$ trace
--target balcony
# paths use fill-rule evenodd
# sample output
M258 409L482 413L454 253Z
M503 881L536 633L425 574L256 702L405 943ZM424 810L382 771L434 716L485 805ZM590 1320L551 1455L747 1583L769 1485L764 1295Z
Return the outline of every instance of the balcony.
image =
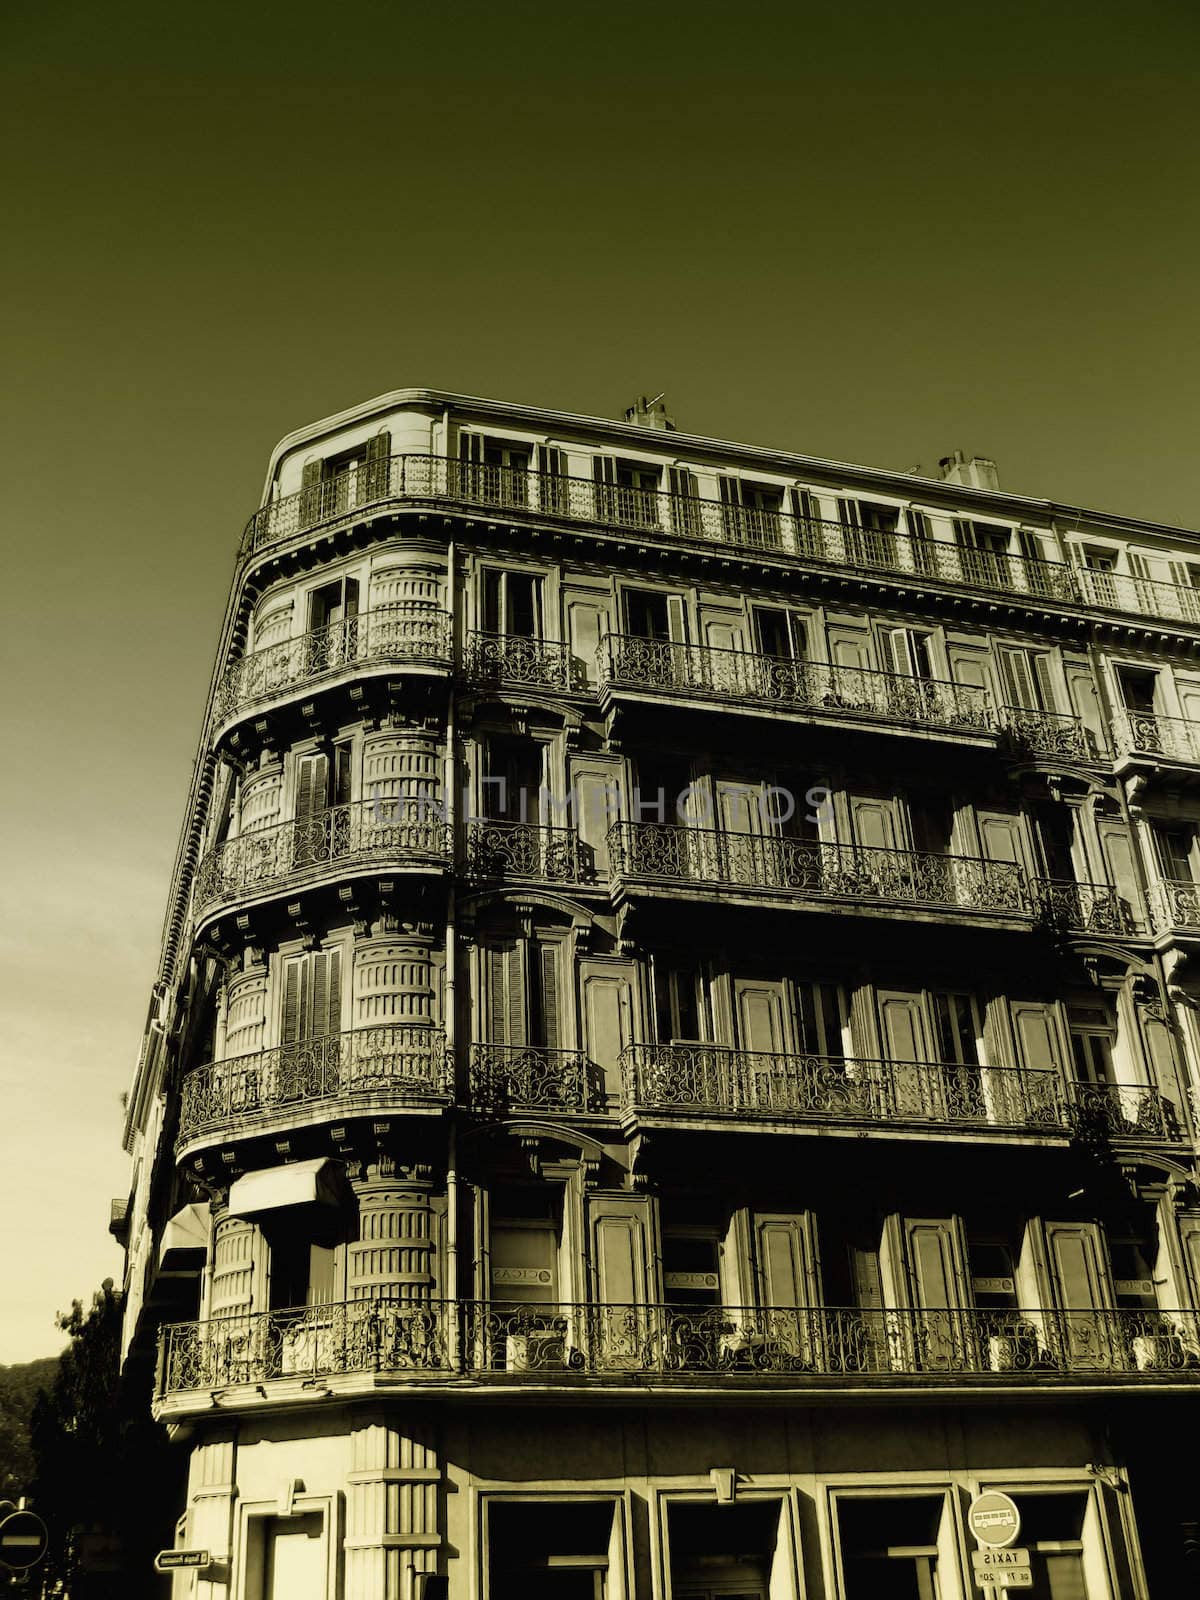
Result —
M1112 726L1119 755L1151 761L1157 764L1164 761L1186 765L1200 765L1200 723L1187 719L1122 709L1114 712Z
M442 1106L452 1100L453 1086L442 1033L428 1025L406 1024L372 1026L302 1041L197 1067L186 1074L182 1082L178 1150L204 1135L232 1129L242 1133L256 1131L257 1126L294 1114L352 1114L355 1102L426 1107Z
M1195 1312L1180 1310L929 1309L552 1303L515 1305L368 1299L172 1324L161 1329L158 1398L211 1408L228 1389L261 1387L260 1398L271 1399L270 1385L279 1382L279 1398L294 1403L297 1382L347 1378L401 1378L420 1386L537 1385L573 1386L597 1378L641 1390L648 1379L686 1388L720 1386L843 1391L848 1387L981 1388L1200 1383L1200 1333Z
M1000 713L1007 743L1024 756L1062 761L1094 762L1104 759L1096 738L1077 715L1005 705Z
M359 615L265 647L229 664L218 686L214 701L214 718L220 724L254 706L360 666L382 665L421 666L448 670L451 658L451 618L448 612L420 603L403 603Z
M466 658L466 672L473 681L481 683L496 683L515 687L545 689L566 693L589 693L584 664L573 657L567 643L513 635L501 635L475 631L469 637Z
M1181 934L1190 939L1200 939L1200 885L1190 880L1161 879L1150 885L1150 905L1152 926L1157 935Z
M863 1126L969 1131L978 1135L991 1129L1065 1135L1069 1125L1060 1076L1050 1071L741 1051L714 1044L633 1044L622 1052L623 1111L629 1118L734 1119L750 1122L845 1123Z
M492 879L523 879L552 882L579 883L591 876L589 851L583 846L575 829L527 822L475 821L467 825L467 870L472 877Z
M1024 874L1018 865L970 857L848 845L653 823L618 822L609 830L608 841L615 878L652 887L709 887L718 885L793 904L825 903L869 910L878 905L1032 922L1032 905Z
M214 906L303 882L334 866L394 866L404 870L441 869L449 862L451 851L450 831L446 823L421 816L409 817L409 801L383 797L330 808L309 817L242 834L214 848L197 866L194 892L196 917L209 913ZM434 803L417 801L414 809L434 811Z
M1043 878L1035 881L1034 890L1042 919L1047 925L1063 931L1125 935L1134 932L1134 917L1129 902L1111 885Z
M581 1051L530 1045L472 1044L470 1052L470 1101L472 1109L487 1116L511 1113L573 1113L602 1112L606 1105L601 1070Z
M1147 1085L1127 1084L1096 1084L1076 1083L1072 1089L1075 1122L1100 1132L1109 1139L1123 1141L1179 1143L1187 1137L1175 1104L1158 1089Z
M600 660L601 692L711 700L737 709L752 706L769 713L792 712L852 723L866 721L970 735L993 735L994 717L989 692L982 687L776 657L734 650L608 633L602 641Z
M799 517L787 512L738 507L725 502L597 483L590 479L471 464L433 455L410 454L370 463L268 503L251 517L243 534L242 555L245 559L304 534L404 502L435 502L508 516L534 515L627 532L768 552L843 571L881 573L1057 603L1063 602L1195 625L1200 624L1200 591L1185 586L1096 571L1065 563L975 549L946 541L916 537L903 530L865 530L841 522Z

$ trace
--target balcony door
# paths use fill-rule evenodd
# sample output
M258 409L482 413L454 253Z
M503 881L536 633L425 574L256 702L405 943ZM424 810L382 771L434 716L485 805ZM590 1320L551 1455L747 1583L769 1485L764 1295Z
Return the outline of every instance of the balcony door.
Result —
M528 477L533 448L527 443L465 433L460 436L460 455L463 492L469 498L487 504L521 507L529 504Z
M338 821L331 809L349 805L352 792L352 746L347 742L334 746L331 753L318 751L296 757L294 772L294 826L292 832L292 866L297 869L326 862L345 852L349 845L349 831L344 817Z
M536 824L540 822L546 778L546 745L538 740L495 734L487 736L484 746L484 770L481 784L483 817L487 820ZM533 870L532 863L523 870Z
M484 568L481 579L481 618L483 633L508 640L540 640L543 636L543 582L539 575L504 569Z
M488 1044L547 1050L560 1046L561 946L558 941L519 937L482 948L485 1012Z
M736 977L733 981L734 1016L738 1048L743 1054L737 1076L742 1099L758 1111L781 1114L807 1109L811 1100L811 1085L806 1083L791 1053L792 1045L787 1024L790 1009L786 983Z
M941 1107L930 1067L929 1035L922 996L915 993L881 990L877 996L884 1059L879 1082L875 1087L874 1114L886 1119L895 1118L903 1120L937 1118Z
M1106 1370L1123 1364L1123 1353L1115 1349L1113 1318L1105 1313L1112 1302L1102 1240L1096 1223L1045 1223L1046 1252L1052 1292L1062 1338L1062 1352L1070 1371Z
M303 1099L337 1091L342 1082L343 1068L336 1042L342 1028L342 984L341 949L335 947L283 959L279 1065L271 1088L280 1101Z
M968 1346L962 1308L965 1302L966 1267L959 1224L953 1219L904 1219L903 1224L904 1255L907 1295L911 1311L909 1327L910 1353L918 1371L960 1370L967 1362Z
M563 1371L574 1336L569 1309L561 1304L560 1269L563 1224L561 1187L543 1183L496 1191L489 1203L489 1296L491 1312L491 1363L508 1371Z

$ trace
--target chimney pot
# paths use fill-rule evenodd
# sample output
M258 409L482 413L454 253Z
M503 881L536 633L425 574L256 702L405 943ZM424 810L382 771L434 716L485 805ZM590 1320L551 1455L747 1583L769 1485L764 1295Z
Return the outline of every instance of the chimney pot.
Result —
M632 407L626 408L625 417L626 422L639 426L666 431L675 431L675 422L667 413L664 394L660 394L652 399L640 394Z

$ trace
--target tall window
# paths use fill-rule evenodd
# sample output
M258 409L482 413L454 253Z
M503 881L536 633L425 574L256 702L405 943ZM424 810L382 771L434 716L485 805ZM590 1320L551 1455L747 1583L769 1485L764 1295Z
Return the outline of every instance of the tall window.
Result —
M626 632L634 637L665 641L670 640L681 642L685 639L685 614L683 597L650 590L628 589L624 593L624 608Z
M658 1037L659 1042L708 1040L711 1036L711 1029L707 977L700 965L675 965L656 959L654 965L655 1002Z
M1056 705L1050 652L1005 646L998 651L1002 690L1006 704L1014 708L1032 710L1054 710Z
M482 950L488 1042L553 1049L559 1047L561 1030L560 1007L560 977L561 943L534 937L492 944Z
M484 768L481 789L484 814L488 820L536 823L540 820L545 773L545 747L540 741L501 734L487 735L484 746Z
M781 542L781 513L783 508L784 490L780 487L755 483L735 478L721 477L718 481L726 537L732 542L772 547Z
M849 1031L849 1011L845 993L839 984L818 981L797 984L797 1026L800 1048L803 1053L839 1059L845 1058Z
M751 611L756 649L760 654L776 658L800 661L807 659L808 649L805 619L795 612L781 608L754 606Z
M878 635L882 669L892 674L926 680L936 678L936 669L933 651L933 634L909 628L882 628Z
M337 947L284 958L283 970L280 1042L284 1047L340 1033L341 1028L342 1000L341 950Z
M1176 882L1191 883L1195 881L1196 828L1191 825L1169 825L1160 823L1154 825L1154 839L1163 877Z
M594 472L598 515L604 520L634 527L655 527L659 525L659 493L663 471L658 464L632 462L606 456L594 458Z
M1120 667L1116 672L1124 706L1129 710L1140 715L1153 715L1157 710L1159 675L1156 671L1131 667Z
M955 992L933 992L930 997L940 1061L948 1064L978 1066L977 1023L973 1002L969 995Z
M533 449L527 442L501 439L466 433L460 436L460 468L463 492L471 498L490 504L524 506L528 504L528 475Z
M485 568L482 577L482 620L484 632L504 637L541 638L543 630L542 578L533 574Z
M1104 1085L1114 1082L1113 1059L1116 1031L1106 1011L1102 1007L1072 1006L1069 1011L1070 1033L1073 1060L1078 1081L1085 1084Z

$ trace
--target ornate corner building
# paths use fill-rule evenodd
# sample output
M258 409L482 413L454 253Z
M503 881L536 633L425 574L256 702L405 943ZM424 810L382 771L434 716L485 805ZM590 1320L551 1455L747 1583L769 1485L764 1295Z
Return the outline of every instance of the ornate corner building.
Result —
M126 1364L154 1370L154 1411L176 1438L180 1522L163 1540L208 1556L173 1582L196 1600L680 1600L948 1600L974 1593L964 1506L982 1488L1015 1497L1040 1598L1114 1600L1181 1593L1200 1493L1168 1442L1188 1440L1200 1391L1200 1222L1194 1090L1200 1079L1200 540L1192 534L998 492L989 463L952 459L934 481L687 436L650 403L621 423L409 389L300 430L280 443L240 549L168 904L162 955L125 1130L134 1179L112 1222L127 1248Z

